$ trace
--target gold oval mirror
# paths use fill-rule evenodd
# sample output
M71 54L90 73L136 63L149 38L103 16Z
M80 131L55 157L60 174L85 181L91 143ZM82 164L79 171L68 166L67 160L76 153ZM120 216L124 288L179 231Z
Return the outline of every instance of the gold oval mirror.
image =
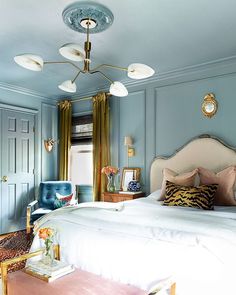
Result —
M209 118L210 118L215 115L216 111L217 113L218 104L213 93L208 93L204 98L202 105L202 110L203 114Z

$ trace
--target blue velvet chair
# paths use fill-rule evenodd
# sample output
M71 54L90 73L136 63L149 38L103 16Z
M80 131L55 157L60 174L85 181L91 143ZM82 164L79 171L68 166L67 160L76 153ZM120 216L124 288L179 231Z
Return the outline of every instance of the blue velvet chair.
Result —
M27 205L27 214L26 227L27 233L30 233L33 226L33 222L39 218L55 209L54 206L54 202L56 198L56 193L58 193L65 196L71 194L72 192L72 185L70 181L46 181L40 183L38 200L36 200Z

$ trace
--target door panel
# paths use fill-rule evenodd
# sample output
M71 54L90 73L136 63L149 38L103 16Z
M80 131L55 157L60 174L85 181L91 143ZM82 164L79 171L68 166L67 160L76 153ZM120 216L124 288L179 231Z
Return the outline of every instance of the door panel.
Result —
M2 177L7 176L7 181L1 181L2 190L1 199L2 206L1 223L1 232L3 233L17 230L25 228L26 207L28 203L34 199L34 134L33 130L34 126L34 115L28 113L15 111L5 110L2 109L2 170Z

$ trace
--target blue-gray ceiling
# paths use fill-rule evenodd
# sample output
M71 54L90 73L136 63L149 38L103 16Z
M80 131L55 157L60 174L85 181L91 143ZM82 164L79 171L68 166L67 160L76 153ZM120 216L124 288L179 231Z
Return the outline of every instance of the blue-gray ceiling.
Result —
M114 13L114 23L107 31L91 35L92 47L91 57L93 66L106 63L127 67L130 63L139 62L147 64L154 68L157 75L183 68L230 57L236 55L236 40L235 36L236 22L235 14L236 0L131 0L103 0L98 2L108 7ZM26 0L0 0L0 38L1 42L0 57L0 84L40 93L47 97L58 98L67 96L56 86L65 80L72 79L75 74L74 68L68 65L45 65L43 72L32 72L18 66L13 60L14 55L25 53L34 53L42 56L45 61L52 60L60 61L64 59L58 52L59 47L64 44L73 42L82 45L85 40L85 35L71 30L64 24L61 15L65 7L75 1L63 0L42 0L38 1ZM81 76L77 81L77 95L83 94L107 86L106 82L99 76ZM123 71L105 70L112 79L126 82L128 79Z

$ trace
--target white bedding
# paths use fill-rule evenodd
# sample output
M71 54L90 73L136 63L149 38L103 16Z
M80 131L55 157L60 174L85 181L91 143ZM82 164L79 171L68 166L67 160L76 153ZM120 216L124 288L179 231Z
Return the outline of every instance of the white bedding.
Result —
M63 259L81 268L114 280L132 284L147 290L157 281L172 275L176 278L178 295L219 295L236 294L236 287L234 283L236 260L236 207L230 207L218 207L213 211L206 211L190 208L161 206L161 203L149 198L144 198L116 204L99 203L101 208L96 208L96 204L92 203L92 207L85 207L91 204L83 204L76 208L59 209L41 219L38 226L50 226L56 229L58 233L58 240L61 246L61 255ZM32 250L39 247L40 241L36 235L32 246Z

